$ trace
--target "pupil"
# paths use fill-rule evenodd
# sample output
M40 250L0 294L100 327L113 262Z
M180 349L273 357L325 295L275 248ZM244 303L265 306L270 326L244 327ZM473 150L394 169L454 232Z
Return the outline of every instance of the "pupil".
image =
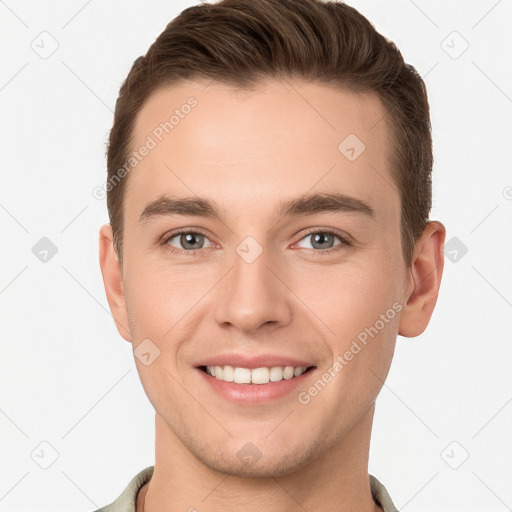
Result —
M197 243L197 239L203 235L197 234L186 234L181 236L181 242L183 247L188 248L195 249L199 247L193 247L194 245L194 240L196 240L196 245Z
M332 245L325 241L332 237L332 235L323 233L318 233L312 236L314 236L314 243L317 243L323 247L319 247L321 248L326 248L325 246L327 243L327 247L332 247L330 246Z

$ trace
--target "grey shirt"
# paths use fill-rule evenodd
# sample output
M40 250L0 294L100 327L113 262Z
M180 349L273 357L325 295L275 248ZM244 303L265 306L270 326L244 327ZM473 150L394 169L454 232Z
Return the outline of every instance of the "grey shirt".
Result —
M136 504L138 492L151 478L154 470L154 466L149 466L134 476L122 493L115 501L93 512L136 512ZM371 492L374 500L377 504L381 506L384 512L398 512L391 499L386 489L378 479L369 474Z

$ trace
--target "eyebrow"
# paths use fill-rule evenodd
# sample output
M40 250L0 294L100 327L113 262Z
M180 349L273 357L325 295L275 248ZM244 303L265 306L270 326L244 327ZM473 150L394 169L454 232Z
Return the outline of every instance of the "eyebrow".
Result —
M304 216L327 212L336 212L357 213L375 219L375 212L368 204L359 199L339 193L315 193L300 196L291 200L281 201L276 210L277 217L295 216ZM156 216L190 215L222 220L222 216L216 202L207 198L193 197L174 198L166 196L162 196L146 205L139 218L139 222L143 223Z

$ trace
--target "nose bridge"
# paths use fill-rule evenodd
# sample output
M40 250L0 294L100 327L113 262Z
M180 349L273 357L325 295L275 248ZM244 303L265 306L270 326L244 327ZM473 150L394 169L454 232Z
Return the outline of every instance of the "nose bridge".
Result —
M273 260L270 249L266 248L252 237L246 237L236 248L235 253L230 261L233 267L224 281L216 310L216 321L220 324L231 324L246 332L253 331L262 325L271 322L278 326L289 322L291 314L289 299L286 288L276 277L270 269L273 265Z

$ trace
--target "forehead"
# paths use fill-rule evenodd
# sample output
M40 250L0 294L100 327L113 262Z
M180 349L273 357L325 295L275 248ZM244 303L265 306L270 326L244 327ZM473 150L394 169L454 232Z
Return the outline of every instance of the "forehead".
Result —
M356 93L323 85L294 80L266 82L252 89L242 89L215 82L185 82L160 88L152 94L138 114L134 128L132 150L136 151L145 145L152 147L130 172L124 204L141 211L146 202L164 193L213 197L215 193L224 204L247 209L248 200L259 206L263 197L267 203L310 191L339 191L373 203L388 217L395 216L399 198L390 170L389 159L391 140L386 123L386 110L377 95L369 93Z

